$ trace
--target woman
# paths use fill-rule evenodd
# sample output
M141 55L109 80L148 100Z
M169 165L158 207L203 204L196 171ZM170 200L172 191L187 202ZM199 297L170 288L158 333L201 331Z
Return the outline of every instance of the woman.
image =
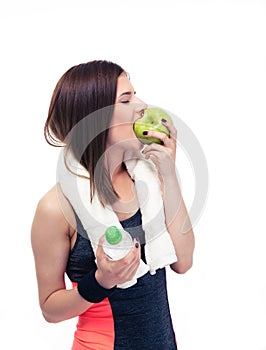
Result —
M88 172L91 198L98 196L102 206L110 205L124 228L130 232L130 228L137 228L132 249L125 257L117 261L110 260L105 254L100 243L96 251L97 265L91 243L73 206L65 196L59 184L54 187L39 200L32 226L32 244L36 267L40 307L46 321L55 323L79 316L72 349L76 350L89 349L133 349L173 350L177 348L167 297L165 268L158 269L155 274L147 273L140 277L135 285L122 290L116 286L129 281L135 276L141 260L145 261L145 234L141 226L141 210L133 180L124 164L128 159L142 157L153 162L157 170L161 185L166 225L178 260L170 265L175 273L184 273L191 267L194 247L194 236L190 227L184 235L184 222L189 222L186 209L183 202L175 170L176 130L172 123L163 121L171 133L169 139L165 134L149 131L143 133L148 137L155 137L161 140L162 144L150 144L143 151L143 146L134 134L133 123L137 118L141 118L147 105L137 97L126 72L119 65L105 61L93 61L72 67L59 80L53 94L45 127L46 140L53 145L64 144L74 155ZM67 290L65 284L65 272L73 283L73 288ZM85 120L86 124L80 129L75 127ZM100 110L105 111L103 116L96 113Z

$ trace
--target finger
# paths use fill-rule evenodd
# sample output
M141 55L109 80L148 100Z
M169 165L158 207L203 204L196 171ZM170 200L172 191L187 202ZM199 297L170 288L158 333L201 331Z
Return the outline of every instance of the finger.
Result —
M106 258L107 257L104 251L103 246L104 239L104 235L100 237L97 248L96 253L96 259L98 260L104 258Z
M139 260L141 256L140 251L141 253L141 249L139 241L135 238L134 238L133 242L133 246L124 259L127 264L131 264L135 261Z
M104 242L105 237L104 233L100 238L98 242L99 243L97 244L102 246Z
M146 160L151 159L156 159L160 156L160 152L159 152L155 150L149 150L151 151L147 151L145 154L145 159L148 159Z
M136 252L137 251L136 257L139 261L141 258L141 247L140 242L138 238L134 238L133 242L134 246L133 249L134 247Z
M168 144L166 145L152 144L147 147L143 153L146 159L150 158L151 155L155 155L154 156L159 158L160 157L164 157L162 156L167 155L168 151L165 150L168 149L170 150L173 149L171 142L172 141L168 141L170 142L169 146Z
M123 274L125 276L130 279L134 276L139 266L141 257L141 248L139 243L135 238L134 240L134 245L130 251L124 259L124 265L122 269L120 270Z
M162 124L166 126L168 129L170 133L170 137L175 139L176 141L177 135L177 130L173 123L167 120L163 119L162 120Z
M156 131L154 131L148 130L150 131L145 131L145 134L143 134L144 137L153 138L159 139L162 143L165 143L166 140L170 138L164 133Z
M96 252L96 258L97 262L103 260L106 256L106 255L103 249L102 245L98 245Z
M130 266L127 271L127 277L129 280L133 278L135 275L139 266L140 262L140 260L137 260L134 264L130 265Z
M152 143L150 144L144 148L142 152L144 155L152 151L162 151L164 147L163 145L156 143Z

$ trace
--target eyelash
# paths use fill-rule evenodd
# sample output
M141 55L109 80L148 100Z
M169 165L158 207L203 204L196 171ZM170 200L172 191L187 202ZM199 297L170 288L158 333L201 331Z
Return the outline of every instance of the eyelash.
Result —
M125 100L127 101L121 101L121 103L125 104L130 103L130 100ZM133 94L136 95L136 91L135 90Z

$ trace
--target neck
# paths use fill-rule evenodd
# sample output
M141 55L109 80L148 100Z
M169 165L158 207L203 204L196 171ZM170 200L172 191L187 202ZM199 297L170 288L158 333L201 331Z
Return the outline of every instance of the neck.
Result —
M110 176L112 180L124 172L123 162L123 158L121 157L115 157L108 154L108 155L106 158L107 169L109 170Z
M119 151L113 148L108 151L106 151L106 161L107 169L109 169L109 172L112 179L113 179L125 172L125 168L123 164L128 160L139 158L142 156L135 154L137 153L132 150L123 151L119 150Z

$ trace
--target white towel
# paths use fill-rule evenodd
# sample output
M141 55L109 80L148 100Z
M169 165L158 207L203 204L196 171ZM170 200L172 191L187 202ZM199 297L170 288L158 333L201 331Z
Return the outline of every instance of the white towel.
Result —
M128 172L134 181L142 216L142 224L145 235L145 253L147 265L141 260L139 267L135 276L131 281L118 285L119 288L127 288L136 283L138 278L149 271L152 275L159 269L171 264L177 260L174 247L170 236L165 225L164 209L160 184L157 171L153 163L144 159L134 159L125 162ZM99 240L103 235L107 227L115 225L122 230L122 227L117 216L110 205L103 207L96 193L90 202L90 188L89 175L87 171L74 157L69 151L66 158L67 168L65 164L65 150L63 149L59 157L57 172L57 181L60 185L63 193L67 197L74 209L88 235L95 254Z

